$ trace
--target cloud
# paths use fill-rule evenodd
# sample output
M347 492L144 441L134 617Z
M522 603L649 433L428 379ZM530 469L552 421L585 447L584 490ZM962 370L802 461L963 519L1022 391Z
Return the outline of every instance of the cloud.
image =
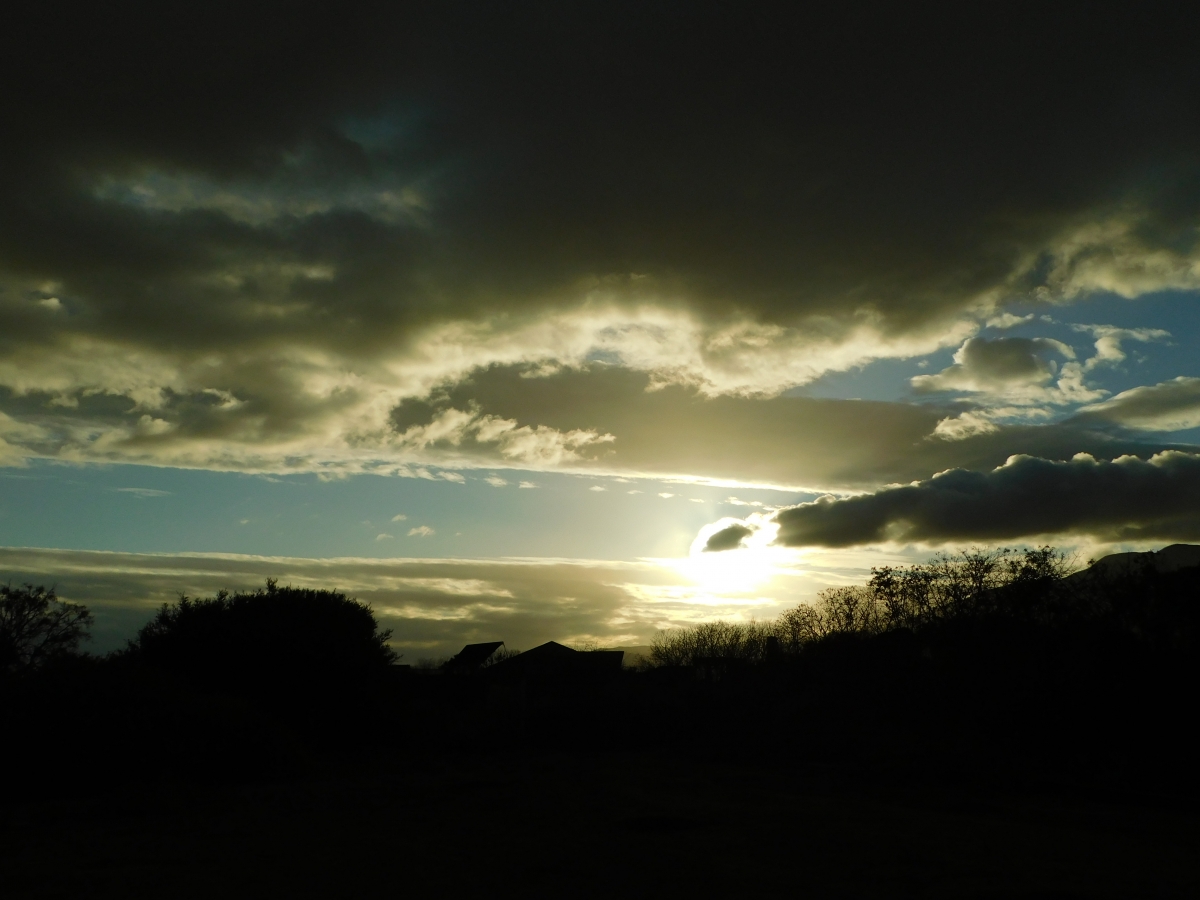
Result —
M412 536L425 537L432 536L435 532L434 528L424 525L412 527L407 533L407 536L412 537Z
M407 515L400 513L392 517L391 520L393 522L399 522L407 520Z
M1149 386L1141 386L1122 392L1104 402L1085 407L1079 411L1078 418L1083 421L1100 421L1113 423L1132 429L1150 431L1174 431L1200 427L1200 378L1180 376L1172 380Z
M1004 540L1056 534L1082 534L1110 540L1192 540L1200 536L1200 455L1168 450L1146 459L1126 455L1109 462L1080 453L1067 462L1014 455L1002 466L986 472L953 469L916 483L848 498L825 497L779 511L773 520L780 526L776 540L781 545L842 547L880 542L944 542Z
M667 479L699 477L735 484L775 485L797 490L858 490L923 478L948 467L989 468L1002 464L1013 452L1063 459L1083 450L1107 458L1125 453L1146 454L1169 446L1128 439L1077 423L1070 425L1048 421L1041 407L1002 403L973 411L995 425L995 430L961 435L961 440L927 440L941 421L964 413L962 402L891 403L784 396L767 399L700 396L693 390L679 386L650 389L649 378L615 366L598 364L530 378L524 368L497 367L476 374L467 382L450 387L442 397L421 410L413 409L411 422L429 422L440 407L479 408L483 413L520 421L538 421L563 433L585 427L615 436L602 457L573 464L574 471Z
M118 492L127 493L131 494L141 499L168 496L172 493L164 490L135 487L114 488Z
M984 435L1001 435L1004 422L1027 422L1048 419L1054 415L1050 409L1027 406L994 406L967 410L955 416L948 417L938 421L930 438L948 441L961 441Z
M514 420L483 414L476 410L464 411L451 407L437 412L428 424L410 426L396 437L395 442L401 446L422 450L431 446L458 447L467 442L483 445L495 445L505 460L531 467L551 467L584 459L582 452L615 440L614 436L585 429L575 429L565 433L546 426L521 426Z
M913 481L950 467L992 468L1014 453L1064 459L1080 451L1110 458L1125 453L1144 455L1169 446L1149 433L1137 439L1115 433L1101 420L1057 422L1036 418L1044 407L1002 402L982 407L976 394L970 405L933 398L920 404L826 399L797 396L756 399L728 396L707 398L682 385L650 389L649 376L602 363L531 378L523 367L492 367L446 389L419 408L406 404L384 451L363 445L336 464L299 456L255 457L267 472L314 466L323 478L363 471L439 481L463 479L462 473L439 468L432 461L480 469L479 475L540 481L520 470L530 464L502 459L496 443L480 443L467 433L458 446L443 440L419 450L396 442L406 430L427 426L446 408L467 411L477 420L486 416L540 426L563 436L578 431L612 435L614 440L581 447L578 460L545 467L578 474L664 479L703 478L730 485L772 485L794 490L871 490L882 484ZM0 433L15 449L37 441L54 451L58 426L50 427L32 397L14 401L37 417L37 425L19 423L23 433L9 439L0 419ZM944 440L951 425L942 425L936 440L927 440L943 422L967 411L996 426L958 434L959 440ZM213 438L205 445L236 470L238 448ZM80 411L90 419L106 416L101 397L81 399ZM142 439L142 447L155 454L160 441L176 440L169 435Z
M531 481L523 480L518 485L519 489L534 489L539 488L537 484Z
M949 417L939 420L933 431L932 437L954 441L960 440L979 435L994 433L999 431L999 426L985 413L974 411L967 411L953 417Z
M1160 341L1170 337L1170 333L1162 329L1146 328L1121 328L1109 325L1085 324L1078 324L1071 326L1076 330L1092 334L1095 338L1095 355L1085 362L1085 372L1102 365L1114 365L1123 361L1126 355L1121 345L1122 341L1133 340L1141 342Z
M1188 124L1199 101L1189 16L1180 9L1132 23L1117 11L1093 11L1082 33L1069 9L1047 11L1037 32L995 9L821 11L809 26L823 39L783 72L773 61L795 56L782 23L697 12L681 41L677 15L652 10L591 12L566 6L551 13L434 10L418 19L390 11L347 12L333 28L316 12L296 10L283 31L268 13L245 10L236 33L191 9L152 19L114 11L67 17L29 9L0 70L19 128L0 145L0 407L36 432L0 437L0 461L47 458L269 472L411 472L425 466L568 468L597 462L626 438L593 422L560 429L542 420L458 407L431 432L396 428L395 410L501 366L547 375L600 362L629 371L676 398L772 398L829 373L963 344L985 320L1001 328L1006 302L1063 303L1102 290L1125 296L1200 285L1196 135ZM1034 368L998 379L1049 389ZM1040 66L1012 67L1014 46ZM1028 104L1028 96L1056 96L1055 105ZM40 54L56 47L53 76Z
M703 548L704 552L713 552L731 550L742 546L743 540L754 533L753 529L741 523L734 523L725 527L709 536Z
M1036 316L1032 312L1021 317L1009 312L1002 313L988 318L985 323L987 327L1001 330L1011 328L1024 323L1032 321Z
M376 535L375 540L377 542L394 539L393 535L385 533L380 533Z
M1074 349L1059 341L1045 338L991 338L973 337L964 342L954 355L954 364L939 373L912 377L911 381L917 392L954 391L985 392L993 394L1039 397L1046 395L1042 388L1050 383L1059 369L1056 361L1044 358L1052 353L1073 361L1075 357Z
M428 205L417 184L400 185L394 172L381 181L362 180L339 184L331 190L315 181L299 180L281 190L279 186L249 180L228 185L199 173L148 172L128 180L105 175L93 187L93 196L100 202L122 204L143 212L176 214L200 212L215 213L239 224L260 227L277 224L282 220L325 215L335 212L358 212L384 223L395 225L422 225ZM334 273L327 268L314 267L305 275L315 279L331 279ZM284 168L300 174L304 163L296 161L284 161Z
M1200 249L1187 231L1195 226L1187 221L1195 212L1182 212L1196 197L1190 186L1182 207L1171 202L1169 186L1146 184L1141 191L1127 197L1121 208L1101 207L1076 216L1034 253L1028 253L1014 267L1006 282L1012 287L1019 286L1038 299L1062 303L1090 293L1105 292L1128 298L1171 289L1196 290L1200 285Z
M508 481L498 476L493 475L487 477L484 479L486 483L494 487L505 487L508 483Z
M598 485L594 485L589 488L589 491L596 492L604 492L608 489Z
M970 338L954 354L954 364L937 374L913 376L911 383L918 393L957 391L976 395L977 408L939 420L930 437L953 441L996 432L999 422L1039 421L1053 417L1053 407L1075 405L1097 401L1109 393L1086 382L1086 375L1099 365L1112 363L1124 358L1120 350L1120 340L1131 337L1139 340L1157 339L1167 333L1151 329L1113 329L1106 326L1078 326L1076 330L1086 330L1100 335L1096 342L1096 355L1082 363L1077 361L1074 349L1061 341L1047 338ZM1053 356L1065 358L1061 364Z
M433 326L400 342L403 349L372 358L296 343L230 352L217 346L193 357L186 348L170 353L149 345L134 349L102 337L64 334L44 346L23 345L0 359L0 386L40 406L41 440L27 440L25 454L83 461L129 462L251 471L362 471L374 465L515 466L536 469L564 468L606 455L615 435L587 427L566 430L455 406L438 408L425 422L403 423L404 404L436 391L438 384L459 382L493 363L538 366L552 360L551 372L585 364L594 354L606 355L624 368L647 373L651 388L679 383L703 394L772 395L825 373L887 355L920 353L960 340L969 323L940 323L918 339L894 343L862 328L820 351L807 328L786 334L775 325L759 334L750 326L711 328L686 311L623 310L612 306L557 314L517 328L463 322Z

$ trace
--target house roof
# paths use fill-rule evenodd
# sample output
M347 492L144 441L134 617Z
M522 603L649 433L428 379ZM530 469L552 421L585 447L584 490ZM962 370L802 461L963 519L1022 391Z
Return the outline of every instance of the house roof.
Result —
M552 640L495 665L489 669L489 674L508 675L573 674L607 671L619 671L623 660L623 650L577 651Z
M465 671L478 669L504 644L501 640L493 642L479 643L465 645L463 649L446 664L448 668Z

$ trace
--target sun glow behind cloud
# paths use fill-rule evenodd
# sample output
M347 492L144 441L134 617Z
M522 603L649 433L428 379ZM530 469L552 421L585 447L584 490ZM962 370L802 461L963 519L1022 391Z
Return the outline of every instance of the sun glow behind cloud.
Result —
M763 519L737 549L716 553L704 549L711 536L737 520L725 518L701 528L685 557L645 560L672 574L679 582L668 586L654 588L640 587L634 592L649 604L672 604L674 608L670 618L675 622L692 622L715 618L738 620L773 618L786 608L812 598L824 585L823 580L804 568L804 551L770 545L777 526Z

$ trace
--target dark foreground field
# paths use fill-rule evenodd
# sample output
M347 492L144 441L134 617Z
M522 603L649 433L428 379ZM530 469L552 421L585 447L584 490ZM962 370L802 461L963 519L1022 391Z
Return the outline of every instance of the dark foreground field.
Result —
M1065 575L1051 550L969 554L902 571L878 570L867 586L839 590L764 627L710 623L659 640L653 666L622 671L618 653L574 650L551 642L494 662L499 643L472 645L438 670L394 666L370 610L337 593L268 587L164 609L125 652L101 659L66 654L0 678L0 893L13 897L299 897L544 895L900 897L1200 897L1200 782L1194 733L1200 673L1200 548L1178 547L1139 557L1115 574ZM30 604L43 595L9 592Z
M364 765L358 774L236 787L142 786L66 799L3 806L2 894L11 897L248 897L463 896L495 894L622 896L1007 897L1194 897L1200 895L1200 815L1159 799L1152 803L1078 801L932 789L882 788L856 783L852 773L805 770L774 763L746 764L633 752L592 755L464 756Z

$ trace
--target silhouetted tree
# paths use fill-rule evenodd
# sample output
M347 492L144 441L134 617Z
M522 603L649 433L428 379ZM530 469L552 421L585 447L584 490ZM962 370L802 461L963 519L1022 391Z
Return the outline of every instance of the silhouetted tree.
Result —
M264 678L285 681L312 675L360 672L387 666L397 658L387 643L392 631L381 631L369 606L338 592L278 586L276 580L268 580L265 589L233 594L221 590L214 598L194 599L183 595L175 605L164 605L130 643L124 655L177 674L204 679L217 686Z
M847 630L887 631L897 628L917 628L942 619L983 614L1024 615L1048 612L1057 588L1070 569L1069 560L1062 552L1050 547L1039 547L1018 552L1010 549L982 550L974 549L955 554L938 554L926 563L903 568L884 567L872 570L872 577L865 588L877 613L869 625L857 623Z
M0 586L0 672L14 673L36 669L52 659L77 653L79 642L89 638L87 631L93 619L85 606L58 600L54 588L26 584L20 587Z

